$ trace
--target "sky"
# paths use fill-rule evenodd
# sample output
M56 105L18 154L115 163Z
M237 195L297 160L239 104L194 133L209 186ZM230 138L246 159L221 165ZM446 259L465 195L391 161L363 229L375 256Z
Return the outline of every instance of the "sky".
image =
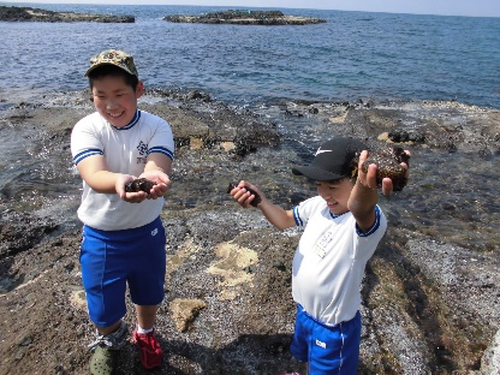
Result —
M475 16L500 17L500 0L494 0L371 0L246 0L147 0L34 0L12 0L4 2L13 3L60 3L73 4L77 3L110 4L143 4L186 5L221 6L225 6L234 8L255 7L278 8L300 8L323 9L400 13L425 14L448 15Z

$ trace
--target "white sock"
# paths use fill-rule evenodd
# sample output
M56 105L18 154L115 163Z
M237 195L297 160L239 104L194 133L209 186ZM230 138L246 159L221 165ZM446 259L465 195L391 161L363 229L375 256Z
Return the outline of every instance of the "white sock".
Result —
M154 328L146 329L141 328L138 324L137 326L137 332L140 334L146 334L152 332L153 332Z

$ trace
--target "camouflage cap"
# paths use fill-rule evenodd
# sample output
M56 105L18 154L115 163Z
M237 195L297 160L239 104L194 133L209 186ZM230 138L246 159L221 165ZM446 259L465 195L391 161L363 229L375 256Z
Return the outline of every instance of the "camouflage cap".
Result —
M85 76L88 76L90 72L99 67L105 65L113 65L118 67L130 74L138 77L138 73L135 65L133 57L120 50L107 50L102 52L96 56L90 59L90 68L86 71Z

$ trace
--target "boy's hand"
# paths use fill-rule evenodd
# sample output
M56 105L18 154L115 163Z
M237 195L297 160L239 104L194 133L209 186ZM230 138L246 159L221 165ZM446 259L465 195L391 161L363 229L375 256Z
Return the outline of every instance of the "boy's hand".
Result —
M130 182L131 182L138 178L132 175L128 175L122 174L117 178L115 185L115 189L120 198L125 201L131 203L139 203L143 201L147 198L148 194L144 191L132 192L125 192L125 185Z
M147 197L149 199L156 199L164 196L168 189L171 183L171 181L168 175L162 171L158 170L150 170L140 175L140 178L146 178L154 182L155 184L150 191Z
M155 199L164 196L171 182L168 175L160 171L149 171L142 174L139 178L145 178L154 182L155 184L149 192L140 191L136 192L125 192L125 186L126 184L138 178L131 175L121 175L117 180L115 186L116 191L122 200L131 203L140 203L147 199Z
M171 183L171 181L168 175L162 171L158 170L149 170L140 175L140 178L146 178L154 182L155 184L150 191L147 197L149 199L156 199L164 196L168 189Z
M228 193L244 208L256 207L262 200L262 194L259 189L255 186L249 183L242 180L237 186L230 185L228 189Z

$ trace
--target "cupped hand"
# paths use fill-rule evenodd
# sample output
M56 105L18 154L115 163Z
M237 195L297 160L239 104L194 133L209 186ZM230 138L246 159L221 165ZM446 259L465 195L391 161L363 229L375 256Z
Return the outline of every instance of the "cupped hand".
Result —
M168 189L171 184L171 181L168 175L162 171L158 170L150 170L152 171L147 171L141 174L140 178L145 178L149 180L154 182L155 184L147 195L147 199L156 199L164 196Z
M143 201L148 198L148 194L144 191L134 192L125 192L125 185L130 182L137 178L136 176L125 174L121 174L118 178L115 184L115 189L120 198L125 201L131 203L139 203Z

